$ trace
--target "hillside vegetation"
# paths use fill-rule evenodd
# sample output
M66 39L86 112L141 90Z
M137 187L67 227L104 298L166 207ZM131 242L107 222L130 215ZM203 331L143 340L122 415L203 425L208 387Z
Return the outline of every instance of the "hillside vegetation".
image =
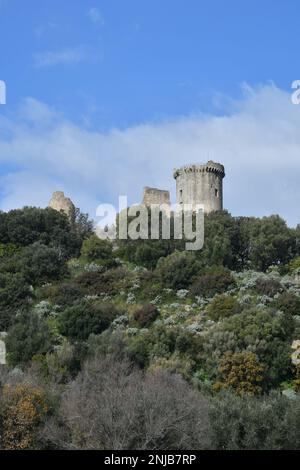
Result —
M184 251L184 240L129 241L111 242L100 239L93 234L92 225L86 216L77 211L73 220L51 209L25 208L0 214L0 331L6 332L7 365L0 366L0 447L6 449L300 449L300 226L291 230L279 216L259 218L234 218L226 211L206 215L204 249L196 252Z

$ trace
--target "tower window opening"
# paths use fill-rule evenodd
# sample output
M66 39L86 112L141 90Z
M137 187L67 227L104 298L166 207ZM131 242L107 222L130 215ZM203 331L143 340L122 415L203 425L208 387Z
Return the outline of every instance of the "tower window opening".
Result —
M215 189L215 196L218 197L218 189Z
M179 191L180 199L182 202L182 193L183 193L182 189Z

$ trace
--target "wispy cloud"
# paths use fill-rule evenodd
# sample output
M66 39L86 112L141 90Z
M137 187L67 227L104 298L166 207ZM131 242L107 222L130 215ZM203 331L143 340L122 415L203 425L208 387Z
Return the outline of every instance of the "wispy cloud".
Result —
M114 129L107 133L86 130L65 119L53 109L32 99L25 102L20 112L10 119L0 116L0 164L4 167L12 166L12 170L0 177L2 197L0 208L7 209L28 204L43 206L47 204L52 191L61 189L73 199L77 205L94 216L96 207L101 202L115 203L119 194L127 194L130 203L139 202L142 196L142 187L148 185L172 190L174 199L175 182L172 177L172 168L186 163L207 161L208 157L225 164L224 197L225 207L235 215L266 215L278 213L287 219L291 225L299 223L300 189L299 183L300 177L300 106L291 105L290 95L271 84L257 89L246 89L243 100L232 102L224 115L196 115L159 123L138 125L124 130Z
M87 15L91 21L95 24L102 26L104 25L104 20L102 14L98 8L94 7L93 7L88 10Z
M35 54L34 57L35 65L38 67L48 67L60 65L69 65L78 64L84 62L96 62L102 59L102 55L100 51L96 50L84 45L80 45L73 47L69 47L54 51L45 51Z

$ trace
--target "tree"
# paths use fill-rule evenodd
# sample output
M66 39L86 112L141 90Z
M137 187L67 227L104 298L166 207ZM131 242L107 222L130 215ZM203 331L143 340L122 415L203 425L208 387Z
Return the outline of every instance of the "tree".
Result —
M235 281L231 273L227 270L219 268L217 269L213 269L197 277L192 285L190 290L192 295L195 296L213 297L214 295L226 292L230 287L234 287Z
M292 400L285 397L280 393L274 392L268 395L258 396L245 395L239 396L229 392L221 392L214 397L211 402L210 413L210 437L215 449L226 450L276 450L299 449L300 445L300 402L299 397Z
M294 231L288 228L285 221L276 215L268 217L264 217L261 219L255 219L251 225L249 225L250 237L249 259L253 268L257 270L266 271L269 266L274 265L283 265L287 263L295 256L296 250L296 239Z
M156 274L163 287L177 289L177 290L187 288L190 284L192 280L199 272L202 266L196 258L194 253L176 251L165 258L161 258L157 263Z
M148 304L137 310L134 315L134 318L141 327L146 327L150 324L158 317L159 313L158 309L153 305L152 304Z
M37 242L58 248L64 257L78 256L83 240L92 234L93 223L89 221L87 216L76 209L70 220L66 215L51 208L42 209L33 207L25 207L21 209L12 210L6 213L0 211L0 243L10 243L20 247L24 247Z
M61 334L68 337L73 340L87 340L90 334L99 334L110 326L113 319L122 313L113 304L101 302L94 302L94 303L84 300L75 303L71 306L65 309L58 317L58 326Z
M206 311L210 319L217 321L230 316L239 312L240 311L240 307L237 301L234 297L227 295L219 295L214 298L208 306Z
M68 273L67 265L59 249L41 244L38 242L24 248L20 253L16 254L0 265L0 270L12 273L19 273L25 280L28 283L35 286L55 280L59 280Z
M1 409L3 432L1 438L2 443L1 447L6 450L20 450L33 449L37 448L37 430L47 413L48 407L43 391L39 388L24 384L18 384L14 386L6 384L3 389L2 396L2 411Z
M46 321L33 312L24 312L18 317L16 322L9 330L5 341L8 355L8 362L13 366L25 364L31 360L34 355L45 354L51 350L52 348L53 341L51 332Z
M84 261L89 262L95 262L108 268L111 267L116 266L117 263L113 254L113 247L111 242L107 240L100 239L97 235L94 234L84 241L82 245L81 251L81 255Z
M97 356L86 363L82 371L64 394L60 411L60 419L64 424L64 433L58 431L58 427L52 422L52 429L48 422L47 429L49 439L61 448L92 449L141 449L162 450L195 448L200 449L209 447L208 432L208 405L207 400L177 375L170 375L165 373L147 374L146 377L129 362L125 360L116 360L113 356L101 357Z
M219 366L219 370L223 377L223 381L215 383L214 386L215 390L224 388L233 390L239 395L246 394L253 395L260 394L262 390L262 383L264 378L263 374L264 368L258 361L256 357L253 353L246 351L239 353L233 353L231 352L225 353L220 362Z
M11 273L0 273L0 328L2 331L8 329L11 324L15 321L16 314L23 309L27 308L29 301L32 297L32 292L29 285L20 273L13 274Z
M249 308L238 314L233 315L214 325L209 329L209 333L205 335L204 349L202 355L202 359L206 364L206 368L212 379L216 379L216 369L222 356L227 352L239 353L245 350L253 352L256 356L261 364L265 366L265 381L264 385L268 388L273 387L292 377L292 370L290 360L290 346L295 329L295 324L291 315L285 314L272 309L263 309Z

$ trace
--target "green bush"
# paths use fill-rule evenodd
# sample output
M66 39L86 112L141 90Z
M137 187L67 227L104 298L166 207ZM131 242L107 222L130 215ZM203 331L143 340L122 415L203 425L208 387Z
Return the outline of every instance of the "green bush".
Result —
M0 212L0 243L10 243L20 247L28 246L36 242L58 248L64 257L78 256L83 240L92 234L92 224L88 219L87 215L83 214L76 208L71 220L64 214L50 208L42 209L31 207L25 207L21 209L12 210L6 213Z
M295 329L295 324L292 316L288 314L284 314L272 309L258 309L253 308L245 310L241 313L226 318L221 322L211 327L205 338L204 346L203 359L206 363L207 369L214 378L216 374L216 370L220 357L228 351L239 352L246 350L253 352L257 357L260 363L266 366L266 386L269 388L277 386L282 382L292 377L291 356L291 344Z
M83 242L81 250L81 256L84 261L89 262L94 262L98 264L109 268L110 267L116 266L117 263L113 254L113 247L111 242L107 240L100 239L97 235L94 234Z
M278 280L270 279L266 279L262 277L261 277L259 278L258 278L255 285L255 289L258 294L267 296L272 297L283 290L279 281Z
M300 297L299 297L292 293L288 292L284 292L275 300L273 304L275 308L282 311L287 314L294 315L300 315Z
M201 269L201 265L197 259L194 253L186 252L180 252L176 251L165 258L161 258L157 263L157 267L155 272L163 287L175 289L177 290L187 288L190 284L193 278L198 274Z
M72 306L65 309L58 317L58 325L60 333L74 341L77 340L87 340L90 334L99 334L110 326L113 319L121 314L117 307L109 303L98 302L92 303L87 301L75 302Z
M5 340L8 354L8 362L14 366L21 364L25 364L31 360L34 355L45 354L52 349L53 340L51 332L46 322L36 314L32 312L27 312L21 314L17 319L16 323L9 329L8 334Z
M43 295L50 299L52 303L56 304L62 307L65 307L71 305L75 302L83 298L85 294L85 290L81 286L74 282L65 282L60 284L49 286L44 289Z
M214 321L218 321L235 314L239 312L240 308L239 304L235 298L231 296L225 295L219 295L214 298L208 306L206 310L208 317Z
M135 312L134 317L135 321L142 327L146 327L148 326L158 317L159 313L158 309L153 305L151 304L147 304L149 305L145 305L140 309Z
M123 268L118 268L114 269L111 269L104 272L86 272L82 273L75 278L75 283L83 289L87 294L92 295L97 295L103 293L113 295L119 292L120 288L127 283L128 272Z
M34 286L38 286L51 281L60 279L68 274L67 265L58 248L50 247L37 242L32 245L25 247L20 253L16 254L4 262L0 264L0 270L8 272L21 274L27 282Z
M300 408L299 397L293 400L287 398L278 393L274 393L260 397L245 396L240 397L228 392L223 392L215 397L211 402L210 415L211 440L215 449L226 450L270 450L299 449L300 445L300 434L299 430L300 416Z
M212 297L216 294L219 294L225 292L230 288L234 287L235 281L233 277L229 271L221 270L222 271L209 272L200 276L196 279L192 285L190 290L192 295L195 296Z
M27 307L30 299L33 295L29 285L21 274L3 273L0 272L0 330L6 330L15 321L15 317L19 310L21 310Z

